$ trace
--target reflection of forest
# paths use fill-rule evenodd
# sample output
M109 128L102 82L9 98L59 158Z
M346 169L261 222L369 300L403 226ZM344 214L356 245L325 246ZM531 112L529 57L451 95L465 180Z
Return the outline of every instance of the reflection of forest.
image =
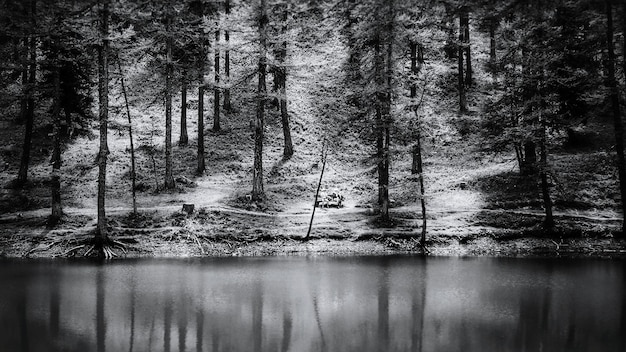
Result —
M0 290L0 344L8 351L286 351L436 351L537 350L562 351L617 350L623 346L624 316L624 263L613 261L579 261L478 259L388 258L323 258L218 259L201 261L141 261L101 266L74 263L70 265L30 262L4 264L0 273L3 284Z

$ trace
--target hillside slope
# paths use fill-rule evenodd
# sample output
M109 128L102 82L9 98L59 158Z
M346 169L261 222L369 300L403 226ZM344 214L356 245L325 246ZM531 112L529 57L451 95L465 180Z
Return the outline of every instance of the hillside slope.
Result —
M175 192L159 191L163 178L164 107L134 96L131 107L137 150L140 217L128 217L131 210L128 132L117 81L111 81L114 99L109 148L107 203L114 236L143 244L134 249L139 253L168 254L167 250L188 255L229 252L229 244L262 238L276 240L285 252L296 251L293 239L306 235L321 166L320 159L323 138L330 138L331 150L322 185L324 191L338 190L346 197L345 208L317 210L314 222L314 238L383 241L383 246L359 247L358 251L418 250L412 238L418 234L421 223L417 179L411 173L410 140L394 139L391 190L395 226L380 229L376 221L376 169L372 158L374 146L349 129L338 138L333 123L348 109L342 68L347 52L337 33L311 49L290 47L288 93L295 155L289 161L282 160L282 133L279 114L269 106L264 160L267 200L260 204L250 203L245 196L251 191L253 155L254 78L233 89L234 111L222 117L222 132L206 131L207 172L196 176L197 92L189 92L188 122L190 145L174 147L174 175L180 179ZM422 109L429 244L433 253L467 253L458 244L472 244L469 253L494 253L502 248L500 240L539 234L542 214L536 182L519 177L512 153L497 155L482 152L479 131L482 105L489 96L493 78L483 70L487 38L477 35L473 36L475 83L469 92L470 114L457 114L456 93L447 82L454 78L455 64L435 55L424 68L430 78ZM62 186L65 221L56 229L43 229L42 222L48 211L49 147L44 144L47 125L45 119L39 121L30 183L24 190L3 189L0 201L3 255L47 253L73 255L67 250L95 225L97 130L94 122L92 131L69 142L63 151ZM595 144L583 149L556 148L551 158L558 183L554 189L558 227L556 236L575 237L582 248L596 242L612 248L611 234L621 223L616 204L617 184L608 145ZM19 159L20 127L3 120L2 156L6 166L0 177L0 183L7 185L16 175ZM511 242L505 251L515 253L553 245L548 238L535 243ZM43 236L19 243L7 237L18 234L26 236L43 234L63 245L42 249ZM234 54L233 76L244 76L251 58ZM603 140L608 134L600 120L586 128ZM178 141L180 100L175 101L173 140ZM197 213L188 216L180 212L183 203L194 203ZM207 93L207 126L211 126L212 95ZM77 235L58 242L56 235L69 233ZM274 251L264 248L243 253L263 254ZM390 242L378 236L392 236ZM601 242L590 240L600 235Z

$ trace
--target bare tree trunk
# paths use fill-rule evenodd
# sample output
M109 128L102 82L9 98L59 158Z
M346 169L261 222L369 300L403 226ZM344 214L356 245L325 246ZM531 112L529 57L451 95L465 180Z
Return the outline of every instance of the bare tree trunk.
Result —
M227 86L224 90L224 110L229 113L232 110L230 92L230 88L227 87L230 85L230 52L229 48L230 42L230 34L229 30L225 30L224 36L225 42L224 64L224 68L226 80L226 86ZM225 0L225 9L226 17L228 18L230 14L230 0Z
M61 116L60 112L61 108L60 83L60 60L58 50L60 44L58 38L54 36L52 43L54 53L53 90L53 121L54 125L53 130L52 174L51 177L51 215L49 219L49 225L55 225L61 219L62 215L60 171L61 163L61 145L60 130Z
M108 151L107 139L108 127L108 110L109 102L108 97L109 69L108 65L109 45L109 0L104 0L101 16L101 23L100 34L102 42L98 47L99 91L99 122L100 142L98 160L98 184L97 207L98 216L97 220L96 243L101 245L108 239L107 230L107 225L105 211L106 177L106 171Z
M188 144L187 118L187 98L188 84L187 69L186 67L182 69L181 88L181 109L180 128L180 132L179 145L183 146Z
M464 57L463 59L464 51L463 45L464 41L464 22L462 12L459 18L460 27L459 30L458 57L457 59L458 63L458 80L459 100L460 112L463 113L467 112L466 94L465 87L464 64Z
M626 237L624 234L624 223L626 220L626 162L624 154L624 132L619 99L619 90L615 75L615 56L614 49L612 5L610 0L606 0L606 15L607 19L606 40L608 52L608 68L607 87L609 87L613 116L615 139L615 149L617 156L617 163L623 216L622 229L620 237Z
M290 119L288 114L287 105L288 100L287 97L286 85L287 75L286 59L287 53L287 41L283 39L276 53L278 63L278 67L276 69L278 91L280 96L279 100L284 139L284 144L283 159L286 160L290 159L293 155L293 145L291 136ZM287 28L288 12L285 4L282 13L282 18L283 24L281 34L282 37L286 34Z
M325 140L322 147L322 167L318 184L313 205L313 209L307 233L304 239L305 240L309 239L312 228L316 207L318 200L319 194L321 187L327 159L327 142Z
M387 29L386 36L382 38L378 36L379 41L376 44L376 62L379 82L378 87L380 94L378 103L380 112L379 141L377 141L382 148L380 151L380 158L378 166L378 180L380 203L381 207L380 218L385 223L390 221L389 210L390 206L389 197L389 172L390 150L391 138L390 127L392 122L391 117L391 101L393 70L393 32L394 10L394 2L391 0L387 4L388 8L387 19L388 23L386 25ZM381 51L381 44L385 44L386 54L386 58ZM384 93L380 91L384 86Z
M552 201L550 195L548 177L547 151L546 148L546 130L545 121L541 121L542 126L541 129L542 137L541 135L540 154L541 170L540 174L541 184L543 203L545 210L544 229L551 230L554 226L553 209Z
M536 144L533 140L527 140L524 144L523 163L523 167L521 173L526 175L535 174L537 167Z
M384 58L381 51L381 41L382 41L380 33L377 33L375 43L375 54L374 63L375 67L376 95L375 108L376 118L375 122L377 161L378 183L378 204L382 206L385 198L384 170L384 133L383 108L385 97L385 93L381 91L385 85L385 79L383 75L384 67Z
M417 167L419 178L420 193L420 197L422 220L422 227L421 232L420 243L422 247L425 246L427 226L426 206L425 201L425 192L423 170L422 156L421 149L421 132L419 131L416 139L417 159Z
M260 0L260 10L259 25L260 43L258 67L258 76L259 74L257 93L257 102L255 128L255 141L254 160L252 200L257 201L262 200L264 196L263 181L263 150L264 128L264 117L265 111L266 89L267 29L267 9L266 0Z
M418 109L421 102L412 107L417 121L417 133L415 145L414 144L412 154L413 158L412 167L412 174L417 174L419 178L422 225L420 243L423 247L425 244L427 223L426 216L425 193L423 173L422 151L421 142L421 125L419 120ZM414 42L410 43L411 59L411 70L416 73L419 72L418 61L423 61L423 56L418 55L418 47L421 46L417 43ZM415 83L412 83L410 87L410 96L413 101L417 95L417 88Z
M168 7L166 30L167 34L166 45L166 79L165 104L166 122L165 149L165 189L173 189L175 185L172 168L173 168L172 161L172 85L173 67L172 48L173 44L172 31L172 18L171 9Z
M455 40L455 22L454 15L452 7L450 3L446 1L443 2L445 9L445 16L447 28L447 35L446 42L444 46L444 52L447 59L453 59L457 57L458 53L458 45Z
M473 73L471 62L471 51L470 38L469 15L468 11L465 7L462 11L464 32L464 45L466 57L466 70L465 85L468 86L472 85Z
M137 215L136 190L136 164L134 144L133 136L132 121L130 111L128 98L124 75L122 70L121 61L117 55L118 70L120 75L120 79L122 91L124 99L126 112L128 121L129 136L131 159L131 188L132 196L133 214Z
M626 80L626 20L623 19L626 18L626 1L623 1L622 4L622 65L623 67L622 72L624 80L625 82Z
M204 70L206 55L204 44L200 44L199 73L198 101L197 144L197 173L200 175L204 173L206 167L205 164L204 131L204 91L205 87L204 74Z
M386 53L386 66L384 70L385 90L383 105L383 141L382 166L381 181L383 188L381 212L381 220L384 222L390 222L390 215L389 211L390 207L389 190L390 156L390 127L392 123L391 110L393 67L393 37L394 15L394 0L389 0L387 4L388 8L388 16L387 21L389 21L387 35L385 39Z
M214 91L214 110L213 131L217 132L221 130L220 117L220 89L219 85L220 79L220 48L219 44L220 36L220 31L218 28L215 32L215 43L214 66L214 76L215 80Z
M29 55L30 47L29 40L28 36L25 36L22 42L23 47L21 52L22 60L21 83L20 112L18 123L23 123L27 120L28 102L28 96L29 92L28 88L29 68Z
M489 26L490 48L490 61L489 61L492 66L493 70L497 60L496 43L496 29L497 23L495 18L491 18L489 21Z
M28 171L30 159L30 155L32 144L32 134L34 122L34 112L35 106L34 97L36 81L37 55L37 42L34 34L30 36L28 49L30 53L29 61L26 110L26 116L23 145L19 173L18 171L17 184L21 185L25 184L28 178ZM33 32L36 27L36 0L31 0L30 5L30 19Z

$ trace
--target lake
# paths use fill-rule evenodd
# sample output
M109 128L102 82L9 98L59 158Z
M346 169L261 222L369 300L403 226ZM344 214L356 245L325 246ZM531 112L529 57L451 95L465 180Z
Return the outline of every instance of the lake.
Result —
M385 257L284 257L151 260L123 260L101 263L86 261L34 260L0 260L0 351L593 351L626 351L626 269L624 260L537 258L427 258L415 256Z

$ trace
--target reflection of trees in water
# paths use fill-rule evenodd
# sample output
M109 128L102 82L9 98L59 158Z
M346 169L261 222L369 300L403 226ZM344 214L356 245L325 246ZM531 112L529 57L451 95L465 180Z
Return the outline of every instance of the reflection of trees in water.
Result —
M56 351L56 347L59 341L60 321L60 275L49 275L49 279L48 281L50 289L49 310L50 310L49 325L50 332L52 341L51 351Z
M136 298L136 281L131 279L130 286L130 335L129 348L129 352L133 352L135 336L135 330Z
M170 351L171 336L172 314L172 299L169 295L165 298L164 311L164 337L163 350L166 352Z
M389 348L389 276L388 269L389 265L388 258L382 260L378 281L378 298L377 296L378 304L378 337L377 341L380 351L387 351Z
M20 329L20 341L21 351L29 351L29 328L27 318L27 307L28 303L27 298L28 296L25 287L20 287L25 293L21 295L18 295L16 307L17 307L17 315L19 323Z
M96 330L97 352L105 352L106 325L105 315L104 308L105 301L104 272L104 266L101 265L97 267L96 274Z
M624 332L626 331L626 270L625 265L622 265L622 271L620 277L622 278L621 283L622 281L622 291L621 289L622 295L621 310L620 323L620 327L619 331ZM622 338L620 342L621 346L620 347L620 351L626 351L626 338Z
M180 297L182 301L180 306L181 312L178 316L178 332L179 340L178 351L182 352L186 350L187 325L189 317L187 315L187 310L186 312L188 298L179 286L179 292L178 297Z
M426 304L426 298L427 268L426 266L427 262L425 257L420 257L420 259L416 265L416 269L417 273L415 282L419 287L419 291L415 291L411 296L411 315L412 319L411 340L411 351L416 352L422 352L423 348L423 337L424 323Z
M257 268L234 271L227 266L210 270L177 266L156 275L144 268L126 270L121 280L114 266L82 268L80 278L39 273L9 290L0 290L0 300L13 303L0 305L0 324L6 327L7 350L49 351L54 350L98 351L195 350L236 350L357 350L361 351L408 350L419 352L426 350L473 351L486 346L514 349L572 351L588 349L624 350L624 339L619 335L626 327L626 310L623 293L626 289L623 268L599 268L592 270L572 265L566 267L539 265L524 269L502 270L481 265L478 270L494 270L489 279L480 272L457 283L444 283L443 267L427 260L387 258L363 266L358 259L337 265L326 260L302 264L304 269L282 271L279 265L264 267L264 260L254 264ZM441 290L460 286L464 296L451 303L442 302ZM498 280L521 282L514 289ZM205 273L188 275L196 270ZM468 262L460 267L476 265Z
M254 289L251 291L252 295L251 300L252 311L252 315L253 349L255 351L263 351L263 291L261 283L259 281L255 281L254 285Z
M291 336L292 332L292 317L289 308L283 307L283 335L281 347L281 352L287 352L290 347Z

